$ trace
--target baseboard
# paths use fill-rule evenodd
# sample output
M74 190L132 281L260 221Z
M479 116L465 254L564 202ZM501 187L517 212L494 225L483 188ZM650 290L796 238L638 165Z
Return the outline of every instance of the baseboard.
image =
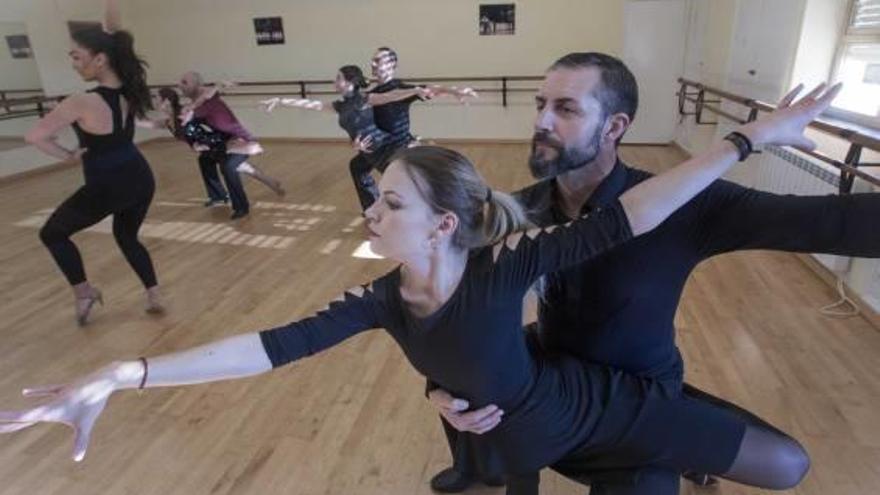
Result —
M836 292L837 290L837 276L830 270L809 254L796 254L796 257L799 259L825 283ZM875 311L854 291L844 282L844 287L848 295L858 306L860 310L860 315L876 329L880 332L880 313Z
M686 157L691 158L693 157L693 153L684 147L679 143L674 140L669 143L669 146L671 146L675 148L684 154Z

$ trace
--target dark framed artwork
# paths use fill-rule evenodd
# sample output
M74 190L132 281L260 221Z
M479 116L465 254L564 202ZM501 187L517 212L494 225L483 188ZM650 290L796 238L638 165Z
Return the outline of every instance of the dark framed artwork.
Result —
M484 36L499 35L511 35L515 34L515 4L481 4L479 7L479 15L478 19L479 29L479 34Z
M254 24L257 42L258 45L266 45L285 44L285 39L282 17L265 17L263 18L254 18Z
M33 58L33 55L28 36L26 35L7 35L6 39L12 58L17 59L24 59Z

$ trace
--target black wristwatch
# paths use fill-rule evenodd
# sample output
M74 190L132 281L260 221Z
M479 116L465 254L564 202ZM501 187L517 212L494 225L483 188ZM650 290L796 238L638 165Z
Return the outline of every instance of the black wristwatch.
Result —
M724 139L734 144L738 151L739 155L739 161L745 161L751 154L755 152L752 141L747 136L737 131L733 131L724 137Z

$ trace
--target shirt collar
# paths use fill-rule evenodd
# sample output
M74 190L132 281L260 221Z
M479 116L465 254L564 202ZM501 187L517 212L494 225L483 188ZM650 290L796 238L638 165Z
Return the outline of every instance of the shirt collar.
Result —
M617 199L624 191L626 184L626 166L618 159L612 170L600 184L588 199L585 206L591 210L601 207L605 207Z
M587 200L581 210L581 214L586 214L598 208L602 208L609 205L619 197L625 190L627 174L626 166L618 159L611 171L602 181ZM546 190L548 197L544 198L547 202L543 204L550 205L554 218L558 221L569 221L560 207L560 203L557 199L558 191L558 184L556 180L549 180Z

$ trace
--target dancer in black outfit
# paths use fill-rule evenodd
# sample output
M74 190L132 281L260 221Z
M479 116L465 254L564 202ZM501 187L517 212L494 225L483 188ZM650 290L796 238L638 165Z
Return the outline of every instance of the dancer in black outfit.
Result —
M387 157L395 151L408 146L416 140L410 130L410 107L412 103L429 99L435 96L448 95L456 97L462 103L468 98L476 97L476 93L470 88L447 87L438 85L430 85L428 94L420 94L378 105L372 109L376 126L389 135L384 144ZM389 47L379 47L371 60L371 70L378 84L367 92L370 96L415 89L417 87L394 77L398 63L397 53ZM366 153L360 152L350 162L349 167L364 211L377 199L377 188L371 172L374 168L372 161ZM387 159L376 167L379 172L383 172Z
M428 146L403 149L382 177L382 199L366 212L373 250L403 264L372 283L348 291L315 316L268 331L237 336L179 353L109 365L66 386L25 390L26 395L50 397L44 404L29 410L0 412L1 432L17 431L43 421L70 424L76 432L74 458L82 460L95 422L114 390L199 383L255 375L330 347L357 333L384 326L416 368L433 381L470 399L477 407L490 403L503 404L507 412L500 426L481 439L502 452L505 473L528 475L549 464L573 477L596 466L620 467L650 465L717 473L736 481L771 488L794 486L809 466L799 444L702 401L664 396L659 383L570 358L547 359L529 354L520 325L523 294L539 276L596 256L629 239L653 229L736 162L748 156L752 144L805 144L804 126L829 105L838 88L823 94L821 87L794 105L790 94L769 117L741 127L738 134L677 167L632 188L606 208L561 226L510 233L524 225L525 215L513 198L487 188L471 163L454 151Z
M319 100L296 98L273 98L261 102L269 113L278 105L317 111L337 113L339 126L345 130L362 159L369 164L369 168L383 171L390 157L399 147L392 142L392 135L379 129L375 124L373 108L380 105L386 106L395 102L419 97L426 98L433 94L429 88L415 87L386 92L381 94L365 93L360 91L368 85L359 67L352 65L347 65L340 68L335 79L334 87L343 97L339 100L334 101L329 105ZM360 186L362 179L358 176L352 175L360 203L365 211L376 198L375 184L366 188Z
M94 303L103 302L102 293L88 282L80 254L70 236L97 223L109 215L113 215L113 234L126 259L138 275L147 292L147 312L156 314L164 311L159 296L155 271L148 252L138 239L138 232L147 213L155 188L154 180L149 165L133 143L135 117L144 117L151 104L143 61L138 58L133 49L133 38L128 32L118 30L118 11L115 1L108 0L106 4L107 18L103 28L91 28L75 32L73 36L74 46L70 53L75 69L85 81L96 81L99 85L86 93L68 97L30 131L25 139L46 153L61 159L82 158L85 184L57 208L40 231L40 236L72 287L76 298L76 321L84 326ZM76 151L66 150L56 142L57 132L69 125L74 126L81 148Z

